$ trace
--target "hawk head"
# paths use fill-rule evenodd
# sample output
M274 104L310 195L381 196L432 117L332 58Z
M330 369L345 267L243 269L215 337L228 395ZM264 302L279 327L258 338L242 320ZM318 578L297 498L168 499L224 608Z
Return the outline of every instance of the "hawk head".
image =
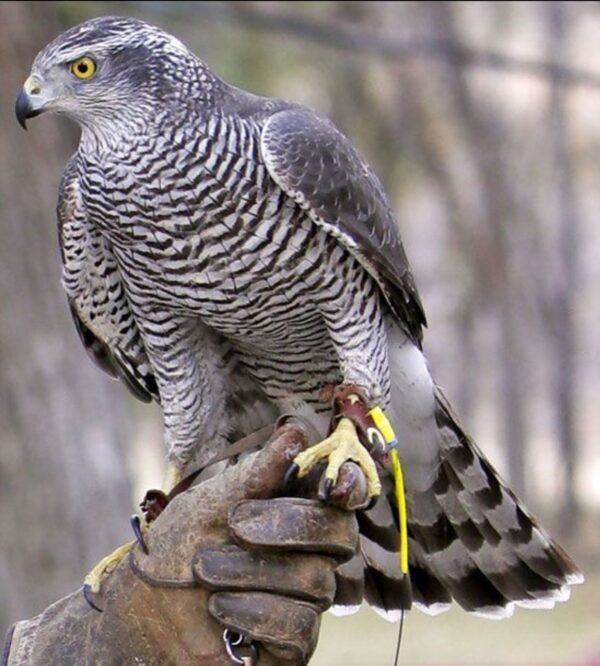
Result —
M112 125L149 113L171 101L178 102L189 90L190 81L197 80L198 65L202 64L178 39L158 28L135 19L111 16L92 19L77 26L60 35L36 56L29 76L16 101L16 115L22 126L26 128L26 120L46 111L62 114L93 130L100 127L110 131Z

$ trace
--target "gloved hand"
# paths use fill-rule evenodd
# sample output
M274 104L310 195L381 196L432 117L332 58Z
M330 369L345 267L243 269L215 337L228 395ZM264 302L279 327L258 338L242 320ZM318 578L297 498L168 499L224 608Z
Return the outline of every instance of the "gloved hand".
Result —
M352 510L366 502L366 484L361 472L352 462L344 465L329 501L336 506L327 506L316 500L296 498L272 498L281 492L283 476L294 458L306 445L305 435L298 428L283 427L274 442L220 474L176 497L156 520L146 536L148 555L138 546L105 580L97 602L104 610L101 614L89 607L79 591L52 606L32 620L16 624L5 657L7 666L60 664L64 666L86 664L204 665L219 666L233 663L226 651L222 635L225 627L246 635L256 648L258 665L307 663L316 646L321 613L332 603L335 590L334 572L339 564L353 557L359 535ZM240 657L250 653L239 647Z

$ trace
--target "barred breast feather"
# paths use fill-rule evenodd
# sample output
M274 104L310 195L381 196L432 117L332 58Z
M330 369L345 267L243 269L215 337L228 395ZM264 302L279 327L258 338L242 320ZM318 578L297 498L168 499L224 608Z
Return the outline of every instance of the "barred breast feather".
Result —
M58 210L59 234L63 265L63 284L68 296L71 313L82 342L92 358L104 371L123 382L137 398L147 402L153 399L160 401L155 379L144 349L144 345L133 317L124 291L121 277L114 257L107 243L80 213L81 208L79 184L76 172L76 157L73 157L64 173Z

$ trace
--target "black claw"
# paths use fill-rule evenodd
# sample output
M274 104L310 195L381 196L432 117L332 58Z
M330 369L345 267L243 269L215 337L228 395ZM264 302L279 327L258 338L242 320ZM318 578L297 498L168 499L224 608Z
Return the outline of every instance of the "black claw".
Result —
M141 547L145 554L150 554L141 528L141 523L140 519L138 515L133 515L130 520L130 523L136 539Z
M319 498L323 501L328 501L330 497L334 484L333 479L327 478L324 482L322 490L319 494Z
M283 482L283 491L286 492L290 490L290 486L296 481L299 471L299 465L293 462L288 469L284 477Z
M372 509L376 504L379 498L379 495L375 495L370 498L368 505L365 507L364 511L368 511Z
M93 595L90 584L85 584L83 587L83 595L86 601L91 608L96 611L102 613L103 609L96 605L93 599Z

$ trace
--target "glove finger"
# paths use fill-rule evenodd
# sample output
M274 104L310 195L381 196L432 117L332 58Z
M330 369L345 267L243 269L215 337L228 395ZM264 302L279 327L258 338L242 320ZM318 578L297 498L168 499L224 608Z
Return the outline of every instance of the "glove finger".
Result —
M288 553L282 554L271 552L245 551L234 545L204 547L196 553L192 566L195 578L203 587L213 590L250 590L274 593L306 600L318 606L321 611L332 605L336 589L334 572L338 565L336 561L326 556Z
M206 501L195 507L196 512L200 511L206 515L215 516L225 513L224 509L239 500L251 498L271 498L279 493L283 477L294 459L308 445L305 433L297 426L284 426L277 430L275 439L266 445L259 451L246 456L237 463L215 476L190 489L185 493L175 498L164 510L163 515L177 503L183 503L184 497L193 506L196 495L206 496Z
M366 508L370 501L366 477L362 470L356 463L348 461L341 466L337 480L330 492L327 500L328 504L350 511ZM325 496L325 490L324 486L327 481L325 475L321 475L318 493L319 498Z
M219 622L236 632L245 634L255 641L262 643L267 650L280 660L302 664L306 663L314 651L317 643L320 618L318 609L306 602L272 594L257 592L217 592L211 596L208 606L210 614Z
M358 541L358 527L354 513L327 506L318 501L299 498L278 498L266 501L262 500L245 500L237 503L229 510L229 525L235 539L244 547L279 550L292 550L324 553L333 556L339 561L347 561L354 555Z
M326 485L330 482L325 476L326 463L318 463L304 476L296 480L289 486L290 494L297 496L316 499L327 498L325 503L350 511L366 508L370 501L368 494L366 477L358 465L348 460L341 466L335 485L327 490Z
M295 426L284 426L277 431L276 438L256 454L244 458L234 466L224 471L218 478L217 484L227 505L239 499L254 497L259 498L267 498L276 495L280 490L283 477L296 456L308 445L306 436L303 430Z

